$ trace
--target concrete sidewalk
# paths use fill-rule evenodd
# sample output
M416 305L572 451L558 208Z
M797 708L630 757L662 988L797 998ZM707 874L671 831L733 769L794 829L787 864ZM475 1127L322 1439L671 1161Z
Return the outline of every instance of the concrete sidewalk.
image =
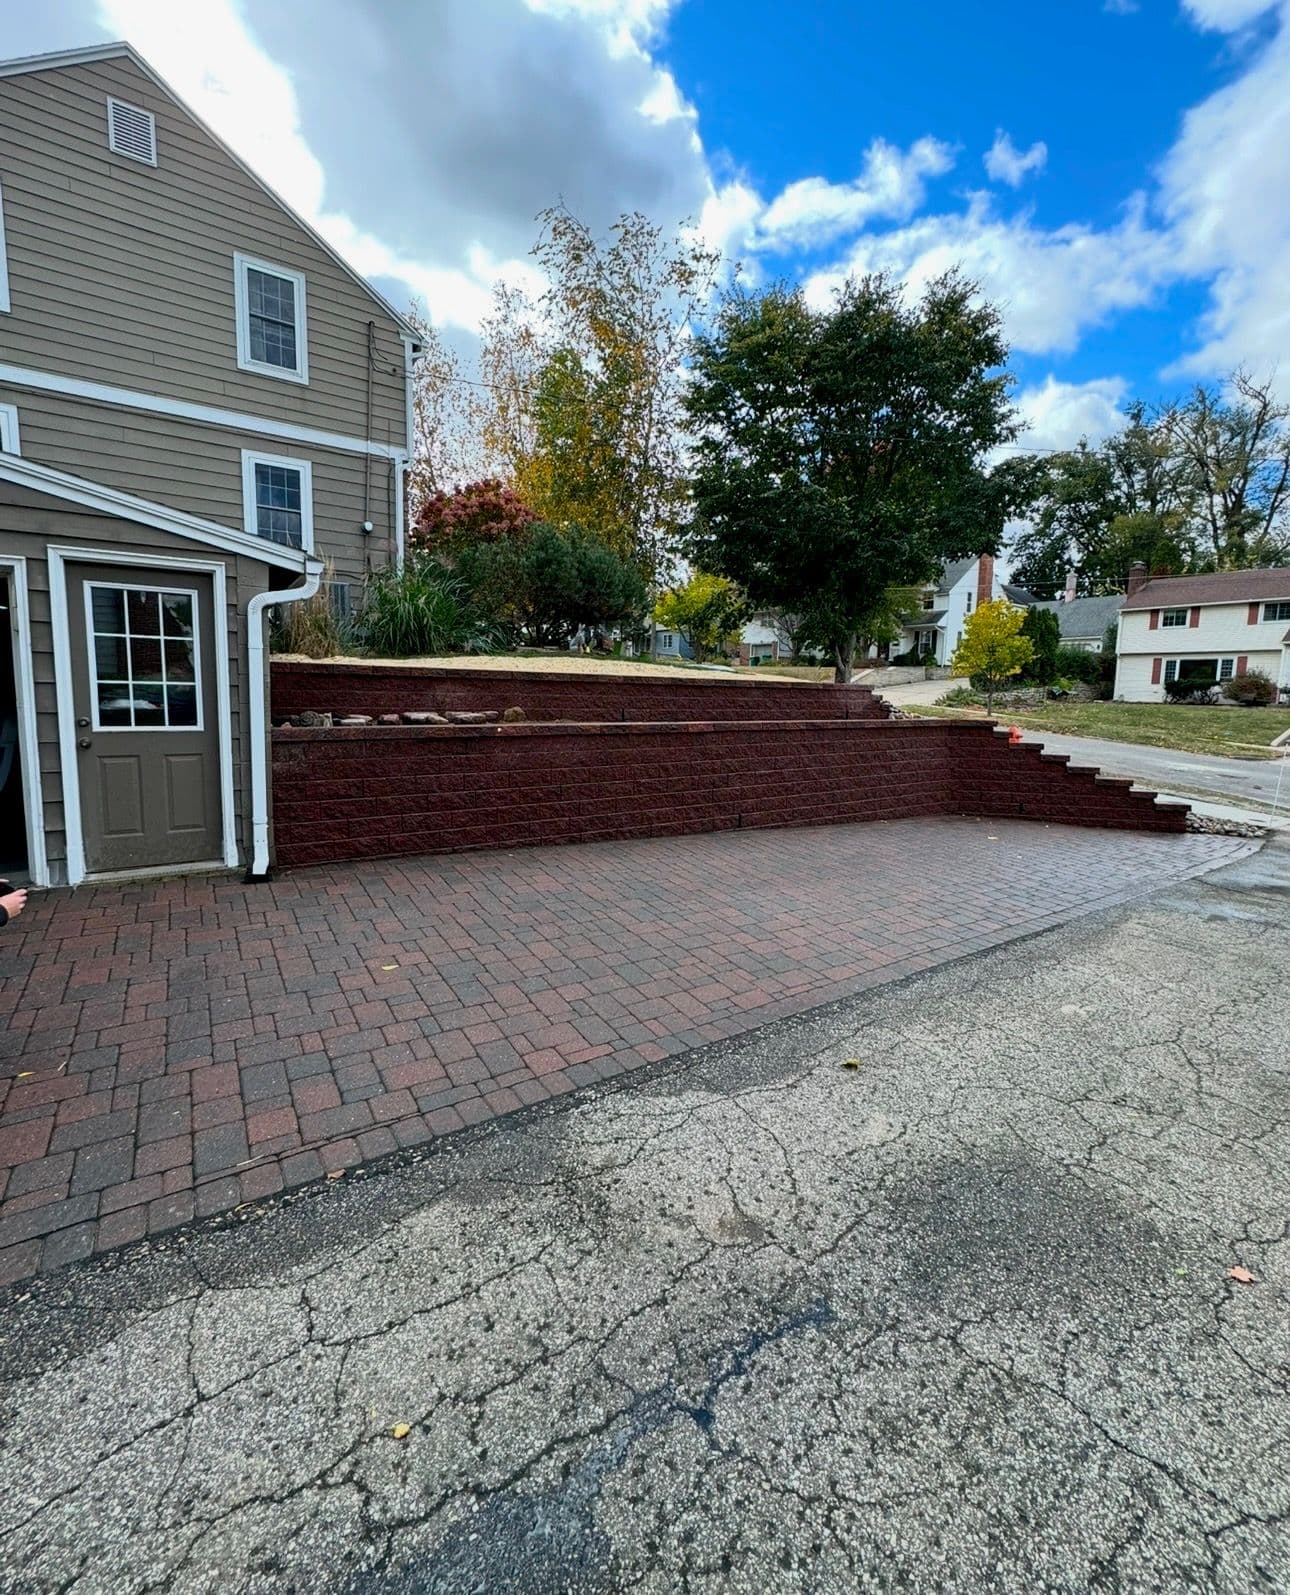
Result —
M1280 841L1216 874L650 1071L468 1132L395 1172L348 1179L28 1285L8 1298L0 1354L0 1588L15 1595L283 1595L492 1595L855 1595L887 1591L1250 1595L1290 1588L1288 1128L1290 850Z

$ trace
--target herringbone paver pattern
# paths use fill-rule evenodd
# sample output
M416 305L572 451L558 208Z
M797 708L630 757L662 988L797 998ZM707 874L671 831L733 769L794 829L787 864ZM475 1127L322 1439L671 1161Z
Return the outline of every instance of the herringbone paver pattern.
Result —
M927 820L416 859L299 871L266 886L205 878L44 893L0 938L5 1026L0 1055L0 1283L64 1263L430 1140L434 1137L1126 898L1240 855L1251 844L1206 836L1153 836L997 821Z

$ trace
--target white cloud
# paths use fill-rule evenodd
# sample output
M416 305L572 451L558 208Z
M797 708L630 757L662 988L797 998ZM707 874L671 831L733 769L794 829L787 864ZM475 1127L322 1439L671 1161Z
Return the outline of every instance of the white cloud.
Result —
M1277 0L1183 0L1184 8L1198 25L1215 31L1232 32L1244 27L1272 9Z
M789 184L768 206L758 221L758 240L765 246L783 248L822 244L854 231L875 217L908 218L923 204L926 191L925 178L942 175L954 165L953 147L932 137L922 137L904 151L882 139L875 139L866 151L859 177L849 182L835 184L814 176Z
M208 0L200 7L176 7L167 0L98 0L99 21L110 36L128 37L214 129L363 273L378 278L396 303L416 295L438 325L476 330L498 279L532 281L537 212L562 198L593 227L603 228L624 209L641 209L668 225L708 210L715 225L724 208L738 210L738 196L718 194L696 131L696 118L673 79L647 52L674 0L467 0L426 8L399 0L374 8L358 0L286 0L245 14L236 0Z
M1211 306L1200 327L1201 345L1179 362L1178 369L1208 375L1244 362L1263 368L1290 353L1290 174L1290 8L1286 6L1281 29L1244 74L1187 113L1180 136L1160 169L1161 205L1169 224L1180 271L1211 283ZM1239 7L1206 0L1207 10L1236 12Z
M1061 382L1051 372L1042 383L1022 389L1016 394L1016 404L1028 428L1018 442L1025 447L1044 450L1072 448L1084 436L1094 445L1121 427L1125 419L1121 406L1128 393L1128 383L1119 377L1100 378L1080 383Z
M1137 13L1141 9L1138 0L1103 0L1103 11L1110 14L1123 16Z
M987 172L994 181L1000 181L1017 188L1029 173L1041 171L1046 164L1048 151L1046 143L1037 140L1024 152L1017 149L1006 131L998 128L992 145L982 158Z
M922 216L904 227L858 238L840 263L806 279L807 300L824 306L848 275L883 271L906 281L910 295L917 298L931 281L957 266L978 283L986 296L1004 306L1007 337L1022 352L1046 354L1073 350L1085 329L1105 322L1113 313L1147 305L1170 270L1168 242L1148 224L1141 197L1128 205L1118 226L1102 231L1077 223L1050 230L1037 227L1028 215L1000 217L987 194L976 194L963 213Z

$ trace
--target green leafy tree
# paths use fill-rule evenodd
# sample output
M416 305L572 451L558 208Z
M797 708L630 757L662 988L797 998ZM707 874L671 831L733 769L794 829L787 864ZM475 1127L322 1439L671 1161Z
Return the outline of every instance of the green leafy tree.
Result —
M1058 654L1061 647L1060 628L1057 616L1050 610L1030 608L1026 610L1020 634L1030 641L1032 653L1027 670L1028 679L1040 685L1049 686L1057 675Z
M987 698L987 711L993 710L993 696L1007 680L1018 675L1031 661L1033 649L1030 639L1022 634L1027 612L1010 604L1005 598L981 604L966 620L963 634L951 661L951 668L956 675L965 675L981 683Z
M1271 379L1259 381L1239 368L1229 379L1225 391L1199 385L1185 402L1165 410L1159 423L1196 499L1195 532L1207 565L1218 570L1282 564L1290 560L1290 406L1276 400Z
M828 647L839 681L849 680L858 642L874 627L891 588L928 581L946 558L995 550L1025 482L1017 466L987 468L988 452L1018 435L999 315L964 278L952 273L929 286L919 304L910 307L899 284L881 275L849 281L826 311L811 310L801 292L778 286L758 295L731 294L723 301L712 327L695 338L687 409L693 437L693 523L689 548L696 564L734 579L754 606L799 615L810 638Z
M740 630L750 611L746 601L735 584L727 578L696 571L687 582L664 593L655 606L654 617L657 623L679 633L689 645L699 660L724 656L737 644Z

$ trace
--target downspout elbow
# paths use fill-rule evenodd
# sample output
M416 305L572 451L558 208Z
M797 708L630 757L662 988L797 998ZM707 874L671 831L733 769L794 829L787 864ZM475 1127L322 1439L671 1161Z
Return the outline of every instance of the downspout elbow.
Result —
M322 561L310 556L306 562L304 580L300 585L283 591L271 591L253 596L247 604L247 643L251 819L252 848L245 881L249 884L269 879L269 815L268 732L266 711L265 612L271 606L304 601L314 597L320 589L324 566Z

